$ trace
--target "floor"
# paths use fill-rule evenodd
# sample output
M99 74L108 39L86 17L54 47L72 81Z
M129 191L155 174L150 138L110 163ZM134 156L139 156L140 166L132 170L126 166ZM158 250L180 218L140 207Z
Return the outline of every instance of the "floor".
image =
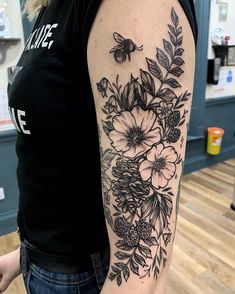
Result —
M231 202L235 177L235 159L195 172L184 177L176 238L175 242L174 253L169 279L169 283L168 294L213 294L217 293L230 294L235 293L235 212L229 209Z
M176 235L172 265L170 270L167 294L235 294L235 213L229 208L232 200L234 182L235 178L235 158L223 163L184 176L181 197L181 201L178 219L177 233ZM0 238L0 255L15 248L19 242L16 234L12 234L7 236ZM20 276L8 289L4 294L25 294Z

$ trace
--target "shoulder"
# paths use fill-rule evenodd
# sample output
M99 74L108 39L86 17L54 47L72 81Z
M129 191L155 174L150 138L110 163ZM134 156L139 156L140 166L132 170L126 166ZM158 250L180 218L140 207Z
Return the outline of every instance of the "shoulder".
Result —
M171 24L171 14L172 8L174 9L184 30L184 35L187 36L188 41L194 43L192 32L186 15L178 0L167 0L169 1L162 0L158 1L154 0L128 0L130 1L122 0L117 1L113 0L103 0L100 4L93 25L91 33L92 38L99 29L99 40L106 42L110 32L116 32L117 29L125 35L131 34L138 39L140 35L146 41L152 40L156 42L161 38L161 34L164 34L166 28L166 24Z
M160 1L152 0L128 0L130 1L122 0L117 1L113 0L103 0L93 23L88 42L88 55L94 63L99 63L100 59L104 61L103 67L100 70L99 74L102 75L105 68L108 70L114 68L113 59L109 53L118 44L117 39L114 34L117 33L125 39L130 39L139 47L143 45L144 47L143 53L152 57L156 56L156 47L167 46L167 41L163 45L164 40L174 41L171 31L173 22L177 29L182 30L181 35L183 38L183 46L185 50L184 57L187 62L187 69L189 73L193 71L193 55L195 51L194 40L192 32L186 14L177 0L158 0ZM122 67L118 68L120 75L127 73L130 69L130 64L135 71L146 66L146 62L145 58L141 58L142 54L131 59L132 63L125 62ZM133 53L137 55L137 51Z

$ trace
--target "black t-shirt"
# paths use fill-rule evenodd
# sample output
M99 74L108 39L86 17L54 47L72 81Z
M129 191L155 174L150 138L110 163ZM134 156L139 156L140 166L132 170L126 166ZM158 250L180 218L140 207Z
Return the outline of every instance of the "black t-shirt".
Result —
M25 49L18 63L8 89L9 99L9 109L17 131L16 151L18 156L18 163L17 174L20 193L18 220L18 225L22 235L31 243L46 252L55 254L70 255L79 255L90 254L108 246L108 239L103 210L102 201L98 136L95 109L88 71L86 56L87 42L91 26L101 1L93 0L57 0L49 7L41 10L31 35L26 44Z

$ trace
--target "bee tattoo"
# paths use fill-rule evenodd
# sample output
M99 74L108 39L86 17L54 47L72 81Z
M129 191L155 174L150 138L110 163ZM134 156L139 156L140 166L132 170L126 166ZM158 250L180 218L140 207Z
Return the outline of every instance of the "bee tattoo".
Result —
M142 51L143 49L143 45L139 47L130 39L126 39L118 33L116 31L113 35L115 41L119 44L110 50L110 53L114 53L114 57L117 63L122 63L126 61L126 57L128 57L128 59L130 62L131 58L130 54L136 50L138 51Z

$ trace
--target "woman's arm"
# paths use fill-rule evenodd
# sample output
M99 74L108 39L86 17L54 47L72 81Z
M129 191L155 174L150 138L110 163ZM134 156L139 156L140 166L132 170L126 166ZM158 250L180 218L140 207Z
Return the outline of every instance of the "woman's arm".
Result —
M10 284L20 273L21 272L20 267L20 247L17 248L17 249L9 253L2 256L0 256L0 293L2 293L7 289Z
M102 293L141 294L164 293L171 258L176 222L177 197L184 159L188 124L192 98L194 72L195 48L192 32L186 17L178 1L132 0L105 0L102 4L96 18L89 38L88 53L89 69L96 107L100 141L104 209L108 228L111 248L111 259L110 270Z

